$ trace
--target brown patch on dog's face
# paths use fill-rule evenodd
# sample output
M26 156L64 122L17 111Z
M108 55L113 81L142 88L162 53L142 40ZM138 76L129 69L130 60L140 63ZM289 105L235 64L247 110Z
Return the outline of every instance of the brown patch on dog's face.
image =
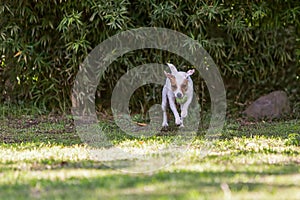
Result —
M177 84L175 76L171 74L166 73L167 78L169 78L171 85L171 87L172 91L176 91L177 89Z
M175 77L171 78L170 79L172 91L176 91L177 87L177 83Z
M181 86L181 90L184 95L186 91L187 91L188 87L188 80L186 79L182 82Z

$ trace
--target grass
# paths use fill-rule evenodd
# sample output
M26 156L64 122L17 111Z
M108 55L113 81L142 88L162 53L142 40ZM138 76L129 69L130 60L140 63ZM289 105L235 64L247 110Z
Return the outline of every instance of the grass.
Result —
M114 163L114 168L109 168L106 163L92 159L89 153L90 147L82 142L75 131L70 118L64 117L35 115L31 113L26 115L6 115L0 118L0 199L300 199L300 148L299 144L300 120L293 120L282 122L243 124L235 122L228 122L225 126L220 139L213 141L211 148L206 156L202 156L201 147L207 142L200 137L195 138L186 152L173 163L155 172L135 174L122 172L129 160ZM112 122L100 122L102 129L109 134L115 146L125 149L148 152L158 149L162 146L166 146L174 139L172 135L153 136L149 138L136 138L125 136Z

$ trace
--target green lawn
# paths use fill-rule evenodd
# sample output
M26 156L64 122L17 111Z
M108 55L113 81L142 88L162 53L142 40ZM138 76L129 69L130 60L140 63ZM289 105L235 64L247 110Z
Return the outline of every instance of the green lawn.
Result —
M219 140L214 141L208 155L202 157L200 147L205 141L200 137L195 139L183 156L174 163L152 173L140 174L125 173L121 171L124 166L115 164L116 169L108 168L105 163L93 160L88 153L90 146L83 144L75 132L70 119L57 117L36 117L25 115L17 118L13 117L1 117L0 125L0 199L139 199L291 199L300 199L300 120L295 120L284 122L261 123L242 125L235 122L227 123ZM166 134L145 139L136 139L124 136L115 125L108 122L102 122L103 129L111 135L117 147L145 151L152 150L153 146L166 145L174 136Z

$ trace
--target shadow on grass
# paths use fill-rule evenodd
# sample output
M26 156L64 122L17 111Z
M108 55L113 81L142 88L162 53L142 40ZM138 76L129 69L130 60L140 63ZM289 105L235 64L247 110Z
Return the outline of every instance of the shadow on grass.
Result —
M82 143L76 132L71 118L66 117L62 116L23 116L19 117L8 117L0 119L0 141L6 144L34 143L38 144L51 142L52 143L67 145L82 144Z
M298 133L300 133L300 125L299 120L291 120L289 121L285 121L263 122L255 122L245 124L239 123L228 123L224 128L222 135L220 139L230 139L234 137L250 137L257 136L274 137L278 137L284 139L288 138L289 134Z
M50 179L34 177L27 181L17 180L12 184L6 184L0 185L0 199L13 199L14 197L20 199L40 198L47 199L103 199L131 199L135 198L142 199L153 199L165 197L180 199L185 199L193 195L212 197L218 197L218 195L222 197L223 193L221 186L224 183L228 184L231 192L252 192L281 190L300 187L298 183L291 180L287 182L271 182L265 181L266 177L277 175L287 176L286 178L292 179L294 174L300 173L298 165L277 165L267 171L253 171L241 170L233 171L229 170L221 171L210 171L200 172L184 170L172 172L161 172L151 175L113 174L98 174L95 171L92 177L85 177L71 176L67 178L58 177L54 179ZM63 167L67 169L66 174L73 168ZM47 170L49 172L58 170L59 169Z

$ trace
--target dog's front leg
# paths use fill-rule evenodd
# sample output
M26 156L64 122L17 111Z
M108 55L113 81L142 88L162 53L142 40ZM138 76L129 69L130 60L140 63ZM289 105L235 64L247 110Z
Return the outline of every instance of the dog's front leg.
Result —
M183 123L183 119L187 116L188 112L188 108L192 100L192 98L188 98L188 100L183 104L181 104L180 108L181 106L181 127L184 127Z
M182 122L180 118L179 114L177 110L174 97L170 95L168 95L169 103L171 109L174 115L175 119L175 124L179 126L180 124L181 126Z
M162 93L162 103L161 107L162 105L163 117L163 121L162 126L164 127L168 127L167 116L167 90L164 86Z

